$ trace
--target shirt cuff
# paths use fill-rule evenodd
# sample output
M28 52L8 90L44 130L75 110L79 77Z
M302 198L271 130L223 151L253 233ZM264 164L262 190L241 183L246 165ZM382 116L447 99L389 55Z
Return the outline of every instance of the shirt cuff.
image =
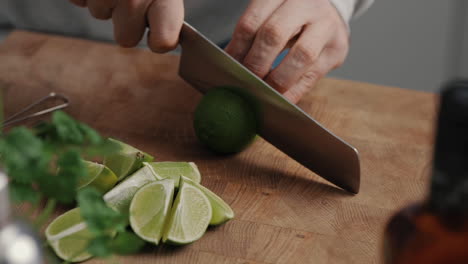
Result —
M350 20L355 17L357 17L361 15L371 6L374 1L375 0L330 0L330 1L335 7L338 11L345 22L347 24L349 24Z

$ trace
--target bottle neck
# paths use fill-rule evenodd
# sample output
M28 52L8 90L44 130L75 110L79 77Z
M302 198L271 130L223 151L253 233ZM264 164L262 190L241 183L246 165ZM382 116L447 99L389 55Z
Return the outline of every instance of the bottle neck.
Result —
M10 202L8 188L8 179L4 173L0 171L0 229L8 224L10 220Z
M468 107L468 81L456 81L449 84L442 92L440 98L439 113L437 122L434 155L431 188L428 203L430 209L440 215L456 215L463 216L468 214Z

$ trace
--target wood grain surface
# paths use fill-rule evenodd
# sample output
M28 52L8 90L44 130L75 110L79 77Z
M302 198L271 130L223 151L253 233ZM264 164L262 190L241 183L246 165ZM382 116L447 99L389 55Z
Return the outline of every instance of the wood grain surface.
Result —
M144 50L122 49L112 45L19 31L12 34L0 47L0 85L5 89L6 117L51 91L64 93L73 101L67 111L76 118L88 123L104 135L116 137L152 154L160 161L172 160L197 162L202 174L202 182L229 203L236 213L235 219L217 228L211 228L201 240L184 247L149 247L140 255L121 258L123 263L380 263L383 228L391 215L410 202L424 198L428 185L428 173L431 167L432 136L437 97L431 94L349 81L326 79L304 97L299 106L329 129L355 146L360 151L362 171L360 194L353 196L330 184L292 160L262 139L258 140L245 151L235 156L215 156L201 146L197 141L192 128L192 113L201 95L177 76L178 59L177 55L157 55Z

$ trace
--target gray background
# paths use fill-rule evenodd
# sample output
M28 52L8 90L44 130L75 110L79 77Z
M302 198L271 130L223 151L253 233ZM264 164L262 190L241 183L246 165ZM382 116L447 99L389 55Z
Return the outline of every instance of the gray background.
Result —
M352 44L347 62L339 69L329 75L336 77L427 91L437 91L444 82L455 77L468 77L468 0L377 0L368 12L351 24L352 31L351 38Z

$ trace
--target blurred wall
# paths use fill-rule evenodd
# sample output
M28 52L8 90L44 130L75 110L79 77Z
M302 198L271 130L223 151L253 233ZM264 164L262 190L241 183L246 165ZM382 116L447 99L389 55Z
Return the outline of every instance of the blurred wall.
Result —
M468 1L463 1L463 3L459 5L461 6L461 10L463 10L463 12L461 16L461 25L462 23L461 29L463 37L462 36L463 40L461 43L461 47L462 53L460 57L461 59L458 75L466 77L468 77Z
M330 76L426 91L437 91L442 83L454 76L460 76L463 72L468 78L468 21L466 17L468 13L468 5L466 0L377 0L368 12L351 24L351 48L347 62L339 69L331 73Z

